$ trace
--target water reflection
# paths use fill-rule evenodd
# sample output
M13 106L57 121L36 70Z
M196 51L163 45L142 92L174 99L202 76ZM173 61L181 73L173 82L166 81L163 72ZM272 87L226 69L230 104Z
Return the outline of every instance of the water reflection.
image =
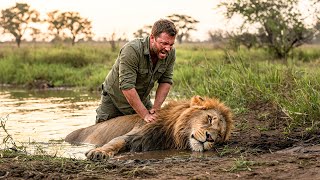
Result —
M10 89L0 89L0 102L1 106L0 111L0 117L6 121L6 128L9 134L12 136L13 140L22 144L27 147L28 152L35 153L39 151L45 151L49 154L55 154L58 156L72 157L85 156L82 154L93 146L87 145L72 147L68 144L63 142L64 137L73 130L91 125L95 123L95 109L98 105L100 96L99 93L91 94L68 90L30 91Z

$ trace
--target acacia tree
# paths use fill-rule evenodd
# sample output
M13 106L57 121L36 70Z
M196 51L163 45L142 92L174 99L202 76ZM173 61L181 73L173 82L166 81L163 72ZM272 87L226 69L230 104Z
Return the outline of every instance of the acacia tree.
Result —
M179 43L181 44L183 40L183 37L187 41L190 35L190 31L195 30L196 30L195 25L196 23L200 23L198 22L200 21L196 20L190 16L186 15L174 14L167 16L171 21L173 21L176 26L177 30L178 28L178 33L176 37L178 42Z
M72 45L74 45L77 40L82 39L88 39L92 37L93 35L91 28L92 29L91 21L90 21L86 18L82 18L78 12L66 12L52 11L47 14L48 16L47 21L49 24L49 28L48 28L53 35L57 38L57 37L61 37L62 39L62 36L70 37L72 41Z
M53 35L55 38L56 39L61 37L61 33L64 28L65 25L63 16L62 16L60 11L56 10L54 11L50 11L52 12L47 13L48 18L46 20L48 23L49 24L48 29L51 35Z
M40 22L39 13L38 11L30 9L30 5L23 3L16 3L16 5L7 9L5 9L1 11L0 20L0 25L3 29L5 33L9 33L13 35L17 44L18 47L20 47L21 41L26 31L31 28L29 24L34 23Z
M301 13L298 8L298 0L273 0L269 1L261 0L248 0L244 1L236 0L232 0L234 1L221 2L218 7L225 7L227 10L225 16L230 19L235 15L240 15L245 18L242 27L249 25L257 24L261 27L264 35L260 37L263 44L265 44L278 58L287 59L289 53L292 49L301 45L311 40L314 34L312 30L307 28L303 22L303 18Z
M150 35L152 26L151 25L147 25L143 27L144 28L139 29L135 32L133 34L135 38L140 38L145 37Z
M91 21L90 21L86 18L82 18L78 12L65 12L61 14L61 15L64 20L64 25L65 29L68 29L71 34L72 44L73 46L75 43L76 39L87 39L91 38L93 34L91 29L92 29Z
M319 18L315 26L316 30L316 34L315 37L317 41L320 39L320 20Z
M210 38L208 39L213 43L219 43L223 41L224 39L224 34L223 34L224 32L220 29L216 30L210 30L209 29L208 34Z

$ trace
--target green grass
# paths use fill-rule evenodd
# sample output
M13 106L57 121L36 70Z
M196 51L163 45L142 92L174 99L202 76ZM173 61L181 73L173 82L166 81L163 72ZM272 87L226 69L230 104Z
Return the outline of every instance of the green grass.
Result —
M252 170L251 166L254 166L256 163L253 161L249 161L245 160L243 156L239 157L241 158L235 159L234 165L230 168L225 170L225 171L230 172L249 171L253 171Z
M117 53L113 52L105 46L90 46L80 45L75 47L67 46L43 46L34 46L18 48L0 48L0 83L5 84L26 85L31 83L35 80L45 80L53 84L57 87L61 86L84 87L95 91L101 83L111 67L117 56Z
M179 97L184 97L188 98L194 95L211 96L217 97L231 107L236 114L246 111L247 105L257 102L268 102L276 105L287 117L288 129L284 130L288 133L296 127L304 127L308 132L317 130L320 125L320 83L320 69L319 64L320 46L306 46L295 50L290 56L288 63L284 64L281 60L275 60L266 50L258 49L231 51L224 49L216 49L208 45L177 45L177 60L174 73L174 84L172 91ZM22 85L30 84L35 80L45 80L57 86L80 87L89 90L97 90L100 86L115 60L118 52L112 52L108 45L100 44L79 44L75 46L53 45L33 45L17 48L2 45L0 49L0 83Z
M317 65L317 59L307 62L297 59L292 58L288 64L284 64L280 61L271 59L261 50L254 51L226 52L222 53L222 50L190 51L185 51L180 55L180 59L178 54L176 67L174 75L175 84L174 88L181 96L190 97L194 95L213 96L217 97L221 99L231 106L235 113L242 113L247 105L257 102L269 102L278 106L281 111L287 115L288 128L284 131L289 134L292 129L298 127L305 127L306 131L314 131L319 129L320 123L320 69ZM312 50L315 54L319 51Z

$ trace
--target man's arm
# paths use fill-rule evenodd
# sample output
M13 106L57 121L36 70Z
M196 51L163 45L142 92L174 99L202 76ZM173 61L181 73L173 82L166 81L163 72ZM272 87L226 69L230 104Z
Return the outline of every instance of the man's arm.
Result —
M141 100L135 88L131 88L131 89L122 90L122 91L128 102L131 106L141 118L142 118L147 122L152 122L156 120L156 115L154 114L150 114L149 112L141 101Z
M168 94L171 87L171 84L169 83L159 83L156 93L156 95L153 107L151 111L151 113L155 113L155 111L160 109Z

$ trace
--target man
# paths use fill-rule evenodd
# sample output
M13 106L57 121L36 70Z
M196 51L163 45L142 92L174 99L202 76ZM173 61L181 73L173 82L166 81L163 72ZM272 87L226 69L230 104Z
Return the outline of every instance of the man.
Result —
M119 116L132 114L136 113L147 122L154 122L157 116L156 113L161 107L167 96L172 84L173 69L175 61L175 50L173 47L175 40L177 30L173 22L169 20L161 19L154 23L150 36L142 39L136 39L125 44L121 49L117 59L111 70L107 76L102 86L102 93L101 102L97 110L96 123L102 122L109 119ZM150 100L150 93L156 81L159 83L156 91L155 101L153 106Z

